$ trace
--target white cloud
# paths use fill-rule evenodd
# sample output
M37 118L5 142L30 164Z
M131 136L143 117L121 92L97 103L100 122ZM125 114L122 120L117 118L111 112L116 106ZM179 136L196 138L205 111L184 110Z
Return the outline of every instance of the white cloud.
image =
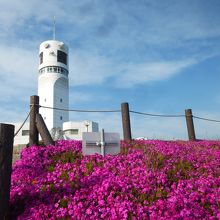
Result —
M37 77L38 73L37 66L37 62L38 56L35 56L35 52L30 50L19 48L13 47L5 45L0 45L0 49L2 52L0 56L0 84L1 82L0 91L0 101L1 105L0 110L1 113L0 118L0 123L10 122L14 122L23 121L28 113L29 109L29 97L37 93Z
M72 57L70 61L70 80L72 85L89 85L100 84L104 82L108 77L113 76L114 76L114 66L111 60L107 58L94 54L83 51L75 51L71 52L70 57L72 53Z
M72 85L86 85L99 84L103 83L107 81L109 77L113 78L116 83L116 87L131 87L140 84L144 84L156 81L167 79L179 73L186 68L189 67L198 62L200 62L195 59L177 60L172 61L166 60L150 62L142 63L132 63L120 62L114 63L113 59L83 51L75 51L70 53L70 57L73 53L70 63L70 77Z
M4 76L12 78L16 77L20 77L20 74L17 73L21 73L26 79L33 79L33 74L35 74L33 71L37 72L38 58L38 51L30 50L3 45L0 45L0 50L3 52L1 56L0 63L0 68L5 72Z
M191 66L197 62L194 60L183 60L181 61L163 61L147 63L137 64L124 64L124 68L121 68L123 69L119 71L118 77L116 79L117 85L123 87L131 87L138 84L144 84L156 81L159 81L167 79L182 71L184 69Z
M28 50L4 45L0 45L0 49L3 53L0 57L0 78L1 82L0 93L2 94L0 100L2 101L6 99L17 100L23 100L23 97L28 95L28 94L32 95L33 91L36 91L37 87L37 76L38 72L37 67L37 62L38 56L32 51Z
M8 123L23 122L24 120L27 116L29 112L29 105L22 105L14 103L15 104L12 104L5 106L4 105L0 106L0 113L1 111L0 119L0 123Z
M84 102L91 101L94 97L93 98L92 94L89 94L85 92L80 92L76 91L73 89L72 89L70 94L69 101L70 104L75 103Z

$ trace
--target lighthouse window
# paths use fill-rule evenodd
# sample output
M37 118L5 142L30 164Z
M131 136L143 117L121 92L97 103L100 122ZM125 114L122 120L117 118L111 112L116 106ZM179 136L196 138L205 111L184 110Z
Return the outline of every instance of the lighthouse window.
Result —
M40 64L44 63L43 62L43 52L41 52L40 55Z
M58 50L57 53L57 61L63 63L67 65L67 54L65 52Z

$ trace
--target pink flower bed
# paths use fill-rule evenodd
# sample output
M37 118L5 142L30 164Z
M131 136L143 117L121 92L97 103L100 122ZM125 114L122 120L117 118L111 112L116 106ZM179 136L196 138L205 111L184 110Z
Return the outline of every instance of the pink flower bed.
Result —
M135 141L131 143L121 142L121 153L115 156L108 155L104 157L99 155L87 156L82 155L80 141L59 141L56 146L39 147L33 146L23 150L21 160L16 162L13 168L10 205L11 213L11 218L22 219L77 219L81 220L98 219L191 219L220 219L220 142L208 141L191 142L151 141Z

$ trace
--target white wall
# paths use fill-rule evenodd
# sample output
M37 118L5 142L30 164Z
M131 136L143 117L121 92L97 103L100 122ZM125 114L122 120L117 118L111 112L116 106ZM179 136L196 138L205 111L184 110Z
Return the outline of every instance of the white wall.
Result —
M38 81L38 94L40 98L40 105L50 107L54 107L58 108L67 109L69 108L69 91L68 78L58 73L45 73L41 75L40 74ZM62 128L63 121L64 122L69 120L69 112L67 111L63 111L55 110L44 108L40 108L40 113L44 119L47 126L50 131L53 127L58 127ZM59 118L62 117L62 120Z
M14 146L19 145L25 145L29 143L29 123L25 123L23 127L17 135L15 136L14 141ZM17 131L20 127L22 123L22 122L18 123L14 123L15 127L15 132L17 132Z
M84 121L78 122L70 121L68 122L64 122L63 125L63 131L65 131L65 135L69 138L71 139L82 140L82 133L85 132L99 132L98 123L91 121ZM74 129L79 131L77 132L79 133L71 134L72 133ZM85 125L88 124L88 126Z
M77 134L70 134L71 131L66 131L65 134L67 137L71 139L82 140L82 132L87 132L87 128L88 128L88 132L99 132L98 123L91 121L83 121L79 122L69 121L63 123L63 130L71 130L75 129L79 131L78 132ZM14 139L14 146L21 145L25 145L29 143L29 122L27 122L16 136ZM19 123L14 123L15 127L15 132L19 129L22 123L21 122ZM88 127L84 125L86 124L85 122L89 123Z

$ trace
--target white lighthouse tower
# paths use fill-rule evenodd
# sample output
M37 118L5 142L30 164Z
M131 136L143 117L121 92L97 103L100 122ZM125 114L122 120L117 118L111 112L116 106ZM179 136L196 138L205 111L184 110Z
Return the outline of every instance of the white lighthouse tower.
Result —
M40 105L50 107L52 108L67 109L69 108L69 81L68 76L69 72L68 63L68 47L62 42L55 40L51 40L45 41L40 44L39 57L40 61L39 62L38 92L38 95L40 99ZM62 128L64 122L69 121L69 112L55 109L44 108L40 108L40 112L47 126L48 130L50 130L53 128Z

